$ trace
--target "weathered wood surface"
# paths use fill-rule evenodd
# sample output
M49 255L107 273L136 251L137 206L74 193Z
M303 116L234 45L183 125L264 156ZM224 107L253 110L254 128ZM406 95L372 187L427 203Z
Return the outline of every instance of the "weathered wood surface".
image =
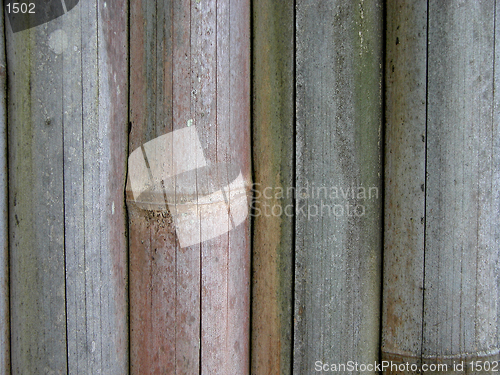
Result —
M385 166L384 249L382 337L382 359L414 362L420 360L422 345L422 323L424 268L425 185L426 108L427 28L427 1L416 1L387 2L386 41L386 91Z
M10 345L9 298L9 272L8 239L8 211L7 146L6 91L7 87L6 72L5 44L4 25L4 15L3 6L0 6L0 374L10 374Z
M373 363L379 356L381 259L381 196L382 92L382 55L383 9L381 1L357 1L353 2L298 0L296 4L296 30L297 148L296 152L297 186L295 285L294 373L309 373L314 370L316 361L345 363L350 360L360 363Z
M384 289L383 354L387 360L395 356L405 360L421 360L425 362L452 361L461 358L498 359L499 311L498 301L499 212L499 150L498 101L495 93L498 89L498 58L496 6L494 1L455 3L414 1L388 5L387 66L386 207Z
M17 374L101 373L125 374L128 370L126 230L124 196L127 138L127 2L120 0L111 2L82 1L66 15L43 25L13 34L7 26L7 49L9 88L9 154L12 350L12 373Z
M287 375L292 373L292 353L293 347L292 326L293 304L292 300L293 284L293 246L294 200L292 195L280 194L280 189L286 190L294 186L294 42L294 2L280 2L265 0L258 0L253 3L253 91L254 95L253 118L253 146L254 188L253 215L252 302L252 374L276 374Z
M174 218L169 210L133 199L133 192L129 191L130 294L131 370L132 374L161 373L245 374L249 368L250 255L249 220L220 236L191 246L181 247ZM131 95L129 152L133 152L148 142L153 142L163 135L194 126L207 164L213 165L228 162L238 167L248 184L250 180L250 119L249 2L239 0L199 1L178 0L170 2L131 1ZM211 222L217 224L222 218L206 217L201 204L197 209L203 220L199 234L201 238ZM201 192L209 181L199 181L194 183ZM153 156L154 164L161 164L162 155ZM151 160L150 146L143 154ZM134 165L129 164L129 177L133 172ZM190 158L190 151L185 149L186 160ZM174 144L173 148L186 146Z

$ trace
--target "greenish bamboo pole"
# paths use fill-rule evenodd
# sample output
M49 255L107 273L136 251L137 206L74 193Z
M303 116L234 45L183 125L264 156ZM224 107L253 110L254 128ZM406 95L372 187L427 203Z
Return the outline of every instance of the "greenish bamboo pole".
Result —
M292 370L292 350L293 346L292 327L293 304L292 300L293 286L293 196L279 196L280 189L286 190L294 186L294 2L280 2L265 0L258 0L253 3L254 36L253 43L253 89L254 95L253 118L253 160L254 172L253 231L252 348L252 374L290 374ZM281 211L291 208L292 215L287 215ZM273 206L276 216L270 211Z

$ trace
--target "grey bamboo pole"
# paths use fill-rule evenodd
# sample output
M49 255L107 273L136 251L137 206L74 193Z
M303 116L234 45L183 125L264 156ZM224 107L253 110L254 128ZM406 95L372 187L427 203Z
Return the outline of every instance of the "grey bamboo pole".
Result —
M383 7L381 1L357 1L351 2L333 1L297 0L296 5L296 110L296 181L297 187L295 241L294 373L310 373L323 364L356 362L367 364L377 360L379 351L381 260L381 228L382 76L382 57Z
M498 360L499 295L498 276L499 235L499 188L500 166L497 85L497 4L493 1L457 3L418 2L391 4L388 14L387 98L388 118L386 165L386 251L385 258L383 354L387 358L397 354L400 359L434 363L443 362L450 366L462 360Z
M127 1L82 1L66 14L47 23L15 33L7 26L9 155L11 292L11 346L13 374L69 373L90 373L126 374L128 370L127 286L126 239L124 194L127 138Z
M419 359L422 347L422 327L424 263L425 199L425 154L426 138L427 10L427 1L413 1L411 2L388 2L387 7L386 80L386 130L385 153L385 231L384 240L383 321L382 352L384 360L405 361L411 359L413 363Z
M8 171L7 166L7 122L6 101L7 77L5 51L4 18L3 7L0 7L0 112L0 374L10 374L10 325L9 302L9 267L8 244L8 182L7 175Z

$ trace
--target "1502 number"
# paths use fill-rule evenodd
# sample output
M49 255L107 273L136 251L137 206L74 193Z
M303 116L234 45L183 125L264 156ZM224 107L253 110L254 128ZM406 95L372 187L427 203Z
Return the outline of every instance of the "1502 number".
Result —
M9 13L30 13L34 14L35 12L35 3L28 3L30 4L24 3L10 3L6 5L7 11Z
M491 361L485 360L487 361L472 361L469 363L472 371L473 373L478 372L482 372L483 370L486 372L498 372L499 370L499 362L497 361Z

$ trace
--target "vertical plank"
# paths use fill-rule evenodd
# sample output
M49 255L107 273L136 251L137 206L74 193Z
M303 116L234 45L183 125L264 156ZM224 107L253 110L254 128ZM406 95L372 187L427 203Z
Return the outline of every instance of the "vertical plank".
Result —
M493 113L491 139L491 170L491 194L490 203L491 207L490 216L490 223L500 223L500 211L498 208L500 205L500 168L497 167L500 165L500 126L498 122L500 105L500 95L497 94L500 92L500 70L497 63L500 62L500 37L500 24L496 16L500 14L500 4L495 3L495 19L494 58L493 97ZM498 244L500 237L500 225L491 225L491 232L489 233L490 241L494 244L490 247L490 251L495 252L495 244ZM496 337L500 339L500 326L498 318L498 304L497 307L497 314ZM497 280L496 289L500 290ZM495 299L498 301L498 297Z
M125 183L128 84L127 71L127 1L109 3L95 1L80 3L64 16L46 24L8 36L9 81L10 137L11 237L12 311L13 373L98 373L121 374L128 372L127 285L125 214L123 187Z
M208 163L216 166L226 162L240 170L245 181L250 181L250 88L249 84L250 66L249 54L250 18L248 1L224 1L192 2L191 54L193 75L192 80L192 118L198 129L205 157ZM218 218L203 216L206 222L220 220L228 225L227 233L201 243L201 373L247 373L249 369L249 297L250 256L249 223L248 219L231 230L232 222L223 215ZM223 174L222 181L228 181L229 170L216 172ZM230 192L227 197L229 205L229 216L233 210ZM206 224L199 229L202 233L210 229ZM221 178L213 174L212 178Z
M4 12L3 7L0 7L0 110L0 317L0 373L5 374L10 374L10 340L9 287L9 260L8 237L8 182L7 175L8 171L7 164L7 130L6 91L7 87L6 72L5 44L4 23Z
M86 272L85 277L86 288L87 330L86 354L90 346L91 354L87 354L89 365L85 368L88 373L101 373L122 374L128 372L128 316L126 219L124 193L127 147L128 63L128 4L126 0L109 2L97 1L86 8L85 3L81 4L82 9L89 12L89 17L84 13L82 19L90 20L97 11L97 42L94 46L90 43L86 45L89 55L97 60L97 70L90 72L88 81L83 86L84 119L83 126L84 163L85 231ZM86 30L93 29L89 22L82 31L81 40L88 37ZM98 85L92 85L92 78L97 73ZM84 67L92 65L84 59L82 63Z
M207 165L208 176L194 168L197 178L192 180L195 198L191 207L201 220L196 236L206 241L185 246L179 232L177 211L189 206L182 200L190 198L178 187L184 175L173 178L174 184L172 192L165 186L160 187L169 206L159 202L135 199L131 181L128 187L131 305L131 373L247 373L249 364L249 228L248 220L227 233L208 239L209 231L232 217L231 192L225 189L228 211L220 217L210 217L213 203L205 202L203 193L216 181L226 181L229 174L222 163L228 163L238 167L246 181L250 179L249 122L249 6L247 1L199 1L179 0L168 4L132 1L131 36L131 127L129 148L131 155L143 146L145 179L160 180L151 173L168 173L167 159L180 166L183 161L174 159L181 154L194 165ZM159 143L165 134L179 134L192 125L203 156L181 148L196 145L177 142L171 146ZM139 173L138 164L129 163L129 176Z
M252 374L276 374L287 375L292 373L292 350L293 345L292 326L293 304L292 300L293 282L293 236L294 196L285 192L294 187L294 41L294 3L257 0L253 5L253 109L253 134L254 198L252 206L254 215L252 245L253 249L252 270Z
M149 239L149 230L146 216L140 222L134 218L142 214L138 211L134 213L135 207L127 204L129 223L129 242L130 338L130 369L132 374L147 372L147 367L142 367L152 362L150 357L148 344L151 340L150 320L151 292L151 276L149 260L150 256L147 242L143 249L142 244ZM147 114L154 110L156 106L148 106L147 98L149 97L144 76L151 77L150 67L148 62L151 57L155 62L156 54L150 49L155 47L155 38L151 38L150 23L146 20L156 21L156 18L150 17L151 12L147 6L152 2L131 2L130 17L130 111L129 138L129 153L144 143L141 132L135 135L136 126L147 127L151 122ZM140 46L145 48L134 48L134 46ZM130 175L130 164L127 171ZM130 198L127 194L127 203ZM136 136L140 138L136 142Z
M177 363L176 367L177 373L198 373L200 366L200 356L201 340L200 336L201 312L201 249L199 243L184 249L177 248L177 261L176 280L178 280L176 307L176 339L175 346ZM175 2L174 15L174 35L179 35L177 42L174 46L173 65L176 69L172 77L173 111L174 129L182 129L193 119L192 104L192 87L194 81L192 77L191 32L190 24L191 20L191 10L190 1ZM167 76L164 81L169 82Z
M498 206L498 194L493 192L494 178L498 173L498 164L494 165L498 128L498 122L495 116L494 95L496 63L495 58L495 1L457 3L430 2L429 7L427 152L425 265L423 348L423 356L429 360L446 357L453 359L463 357L483 358L491 355L498 356L498 246Z
M297 148L296 152L297 182L295 289L294 373L308 373L314 370L316 361L346 363L351 360L360 363L369 363L377 360L379 351L381 232L381 176L382 110L381 106L382 66L382 1L359 1L351 2L298 0L296 4L296 26Z
M176 287L183 282L175 277L177 267L175 230L170 214L157 210L147 210L128 200L129 222L130 296L131 358L131 374L158 373L176 373L176 327ZM179 23L175 18L183 7L178 3L146 2L136 1L131 3L131 60L130 64L131 84L131 94L129 151L132 152L148 141L173 130L172 91L176 83L173 77L173 65L185 66L186 56L177 61L177 45L183 42L182 36L179 43L173 43L172 34L189 24L189 12L180 15ZM192 360L197 369L197 355L195 348L189 348L183 353L179 353L179 358L186 357ZM129 174L132 167L129 163Z
M244 374L250 372L250 264L251 249L250 226L250 218L247 216L244 221L242 216L236 219L237 212L244 211L246 216L248 211L240 205L248 205L247 200L241 198L240 194L248 195L248 190L251 180L251 143L250 122L251 116L250 107L251 95L250 78L251 74L250 47L250 18L250 0L229 0L228 15L229 22L217 27L218 31L224 26L225 33L229 35L227 42L217 41L218 45L230 51L225 68L218 68L218 77L222 71L227 71L228 85L218 85L218 91L222 94L219 102L226 101L221 110L227 109L229 113L229 124L220 123L224 130L217 134L218 140L218 145L224 145L225 161L238 169L245 183L246 192L237 192L242 187L236 187L236 191L231 191L231 187L224 189L228 201L229 213L232 217L232 225L237 227L228 232L228 239L229 245L226 251L229 255L228 264L228 294L227 298L228 314L228 320L225 327L228 332L227 349L230 355L228 361L226 372ZM227 181L232 183L228 172Z
M425 197L426 96L427 30L427 1L417 1L387 2L386 59L386 93L385 165L384 246L382 344L382 359L414 363L420 360L422 345L424 257Z
M219 129L224 135L226 127L231 125L229 121L229 114L218 109L226 104L222 94L225 90L224 86L219 87L220 79L226 79L226 71L219 72L219 66L227 67L227 61L222 61L225 56L218 56L217 51L218 43L221 38L227 37L227 30L217 28L221 22L227 27L227 17L228 13L221 9L229 6L229 1L208 0L203 2L191 1L191 11L192 17L191 28L192 94L191 110L193 120L200 133L200 139L205 156L210 163L217 163L219 158L227 159L226 155L222 154L228 147L228 137L220 147L218 141ZM200 261L201 279L201 345L200 374L210 374L218 372L226 373L229 360L227 321L228 323L228 311L229 235L223 235L201 244L201 257ZM208 215L204 215L203 220L214 220ZM219 17L224 18L218 23ZM206 230L202 227L200 231Z
M64 113L64 178L65 200L65 241L67 280L66 290L68 346L68 372L103 373L122 374L128 370L127 281L125 219L123 186L125 182L126 150L126 112L122 109L127 107L127 7L125 1L110 3L82 2L64 17L62 29L67 37L68 46L63 55Z

